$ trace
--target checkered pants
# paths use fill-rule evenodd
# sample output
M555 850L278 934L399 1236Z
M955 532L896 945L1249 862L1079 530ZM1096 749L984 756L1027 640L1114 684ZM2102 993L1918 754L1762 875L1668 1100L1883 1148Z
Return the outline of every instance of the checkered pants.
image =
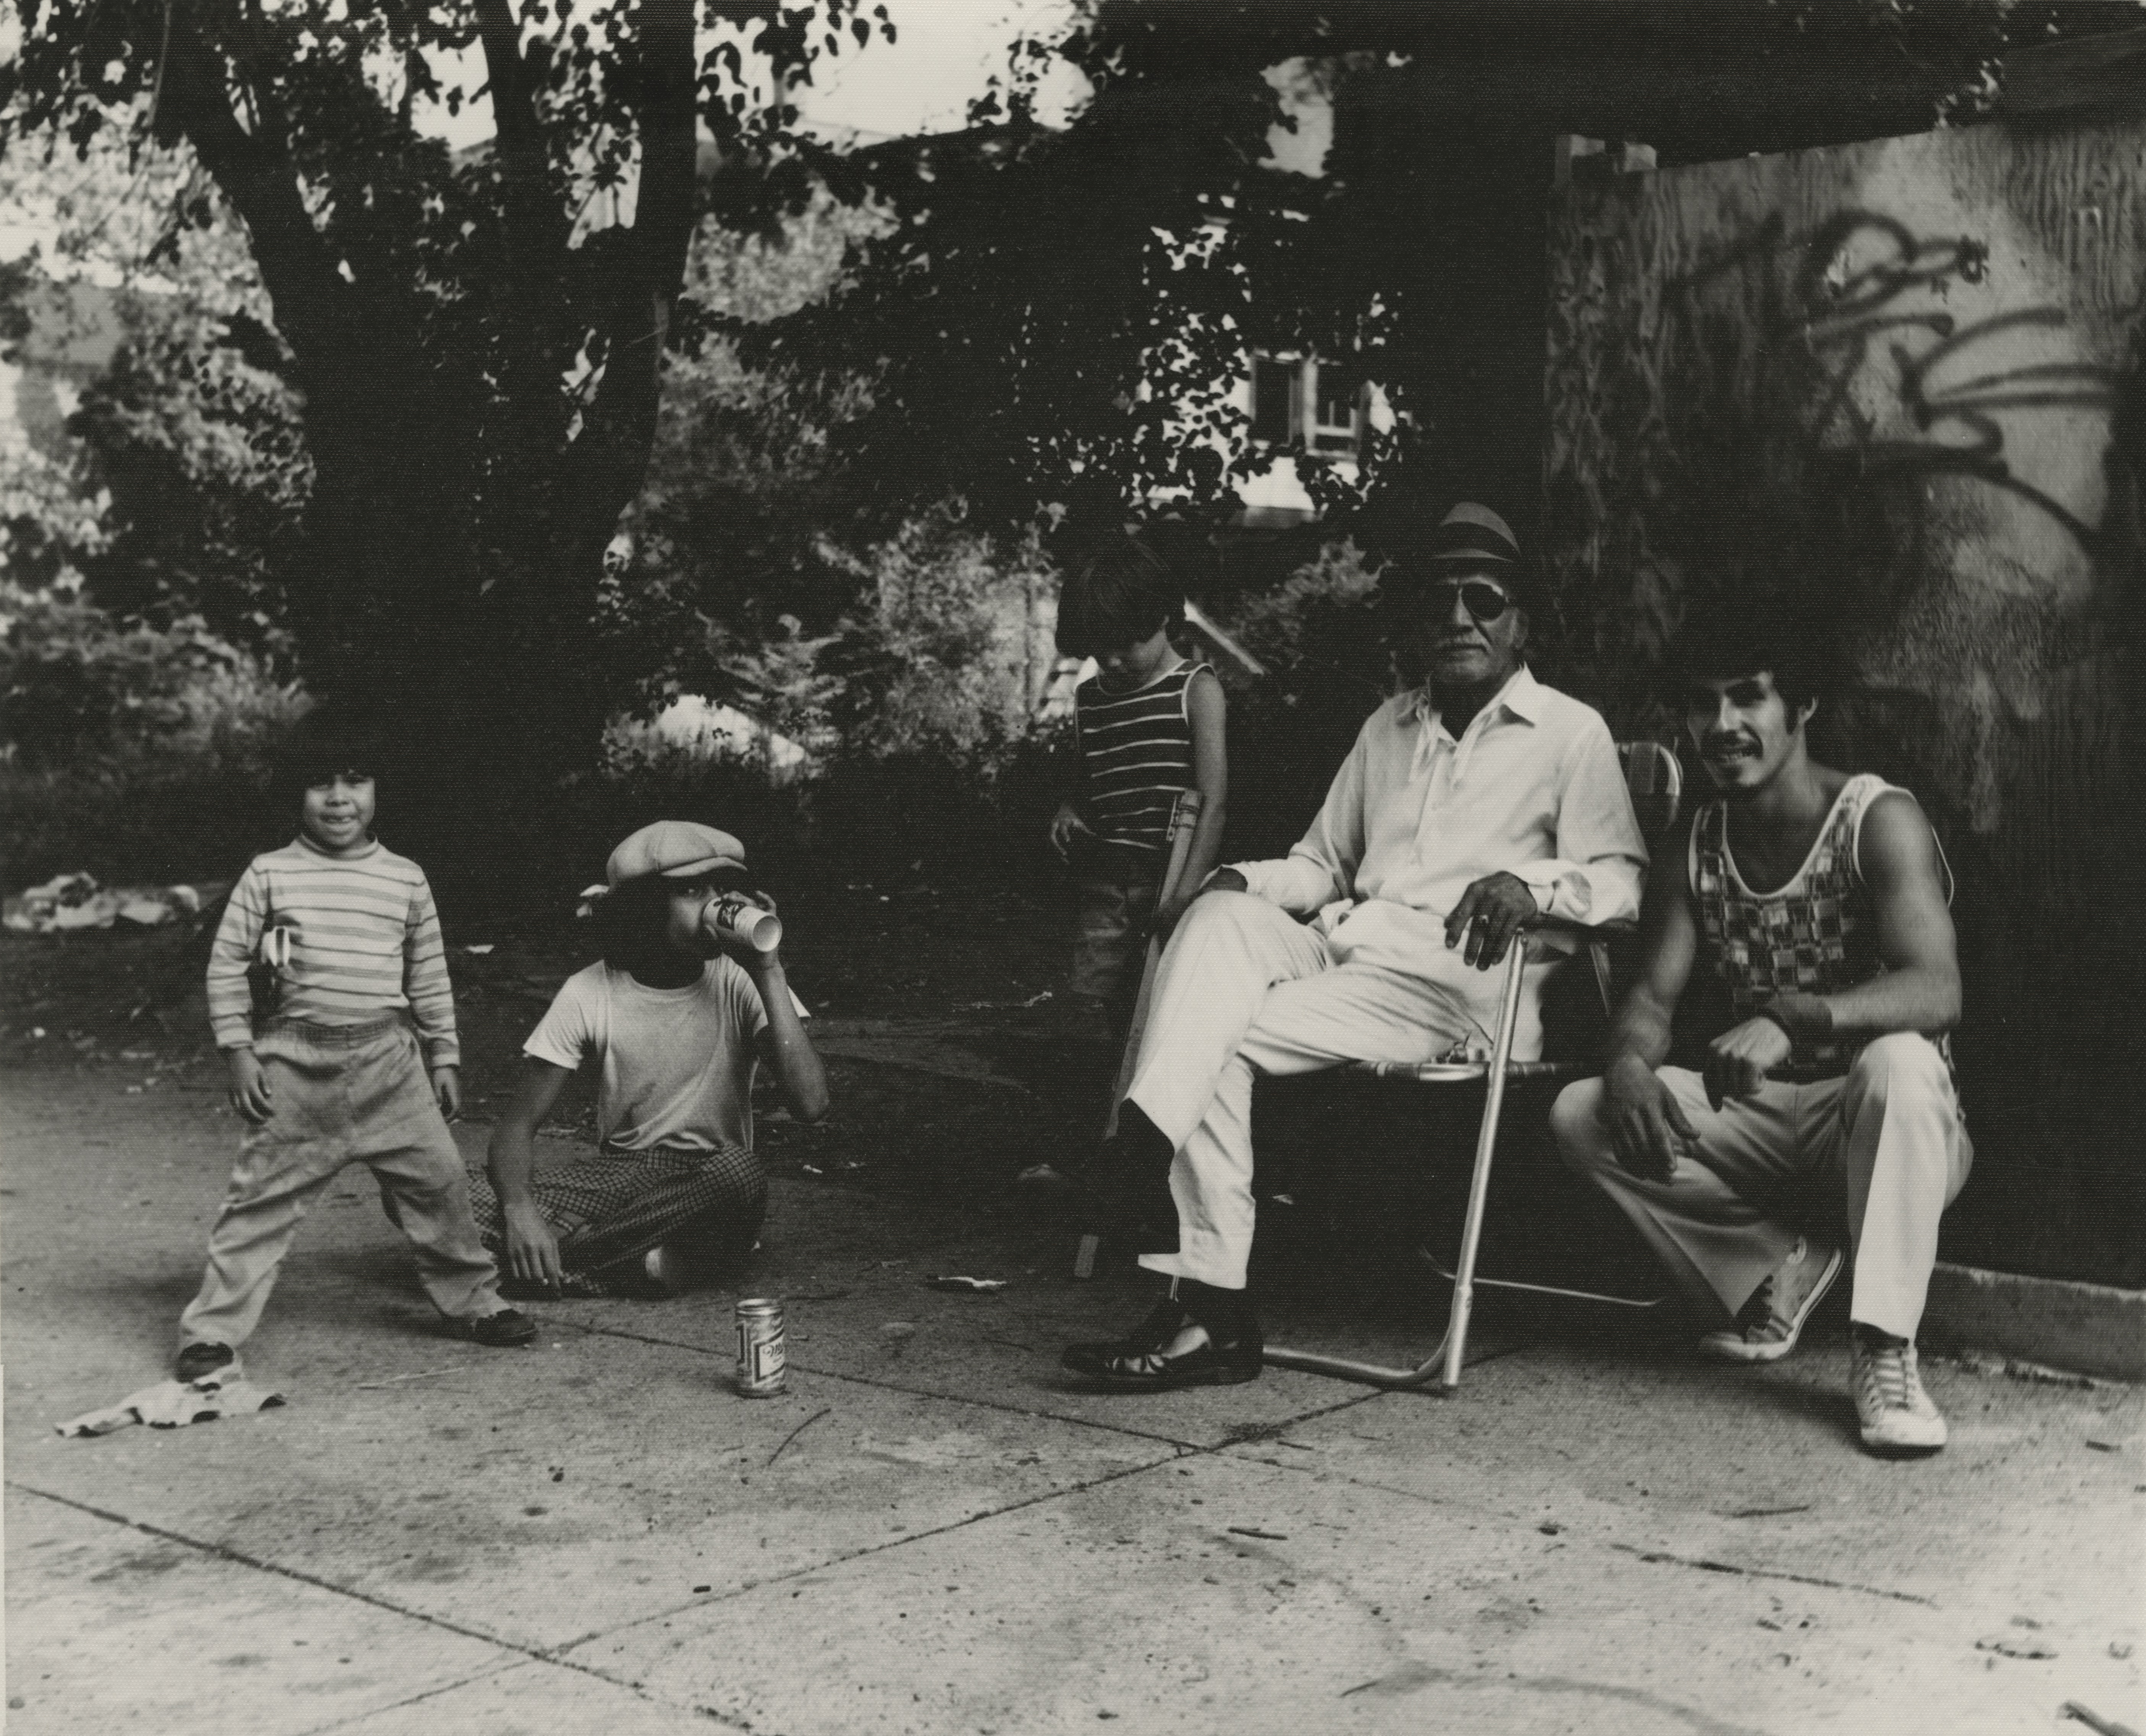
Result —
M760 1158L750 1150L728 1145L711 1151L661 1147L635 1151L602 1150L570 1166L543 1174L532 1181L532 1195L556 1234L566 1295L606 1296L636 1289L641 1257L661 1243L683 1239L700 1244L712 1255L744 1251L765 1215L768 1181ZM484 1245L497 1255L503 1250L503 1214L486 1174L472 1168L469 1175L472 1211Z

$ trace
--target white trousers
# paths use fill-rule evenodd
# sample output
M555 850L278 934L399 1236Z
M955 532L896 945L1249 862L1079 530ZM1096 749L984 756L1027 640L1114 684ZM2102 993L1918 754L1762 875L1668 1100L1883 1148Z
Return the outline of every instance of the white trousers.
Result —
M1940 1215L1964 1185L1973 1158L1947 1065L1934 1044L1916 1034L1881 1036L1862 1049L1845 1077L1798 1085L1768 1080L1758 1095L1710 1109L1700 1075L1667 1066L1658 1072L1698 1131L1697 1147L1683 1151L1668 1181L1635 1177L1618 1162L1598 1113L1604 1090L1599 1079L1573 1085L1559 1096L1552 1127L1565 1160L1599 1185L1622 1209L1685 1291L1703 1308L1718 1306L1732 1317L1795 1244L1794 1209L1819 1189L1844 1196L1853 1275L1850 1318L1901 1338L1915 1336L1936 1255Z
M1250 1115L1255 1071L1281 1075L1316 1070L1353 1060L1423 1061L1435 1058L1463 1037L1487 1041L1477 1021L1451 990L1385 966L1334 962L1325 938L1274 905L1246 894L1216 892L1196 900L1160 960L1129 1097L1169 1140L1175 1152L1170 1180L1180 1228L1177 1253L1141 1256L1145 1267L1224 1289L1243 1289L1255 1227Z

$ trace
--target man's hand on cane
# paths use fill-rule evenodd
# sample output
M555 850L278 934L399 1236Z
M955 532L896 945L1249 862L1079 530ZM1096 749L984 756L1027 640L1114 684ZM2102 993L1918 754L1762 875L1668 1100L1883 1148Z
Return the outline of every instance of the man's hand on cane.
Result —
M1515 875L1500 870L1469 885L1445 923L1447 947L1460 945L1465 936L1465 961L1478 968L1489 970L1502 960L1526 922L1540 913L1534 891Z

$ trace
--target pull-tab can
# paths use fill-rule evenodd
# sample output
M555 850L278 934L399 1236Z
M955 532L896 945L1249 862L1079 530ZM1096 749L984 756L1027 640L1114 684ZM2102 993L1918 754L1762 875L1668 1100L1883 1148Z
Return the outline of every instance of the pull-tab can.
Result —
M773 1298L741 1298L736 1305L737 1344L736 1389L743 1397L771 1397L786 1390L786 1356L782 1305Z

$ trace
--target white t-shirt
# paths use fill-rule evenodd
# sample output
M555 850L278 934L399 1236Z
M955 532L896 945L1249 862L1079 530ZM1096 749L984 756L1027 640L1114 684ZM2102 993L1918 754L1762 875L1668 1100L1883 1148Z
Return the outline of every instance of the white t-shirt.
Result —
M569 977L523 1046L523 1054L571 1071L593 1054L601 1065L596 1111L600 1139L608 1146L632 1151L666 1146L709 1151L726 1144L750 1149L753 1140L751 1105L756 1036L768 1022L758 989L745 969L726 956L711 959L699 982L678 988L655 989L601 961Z

